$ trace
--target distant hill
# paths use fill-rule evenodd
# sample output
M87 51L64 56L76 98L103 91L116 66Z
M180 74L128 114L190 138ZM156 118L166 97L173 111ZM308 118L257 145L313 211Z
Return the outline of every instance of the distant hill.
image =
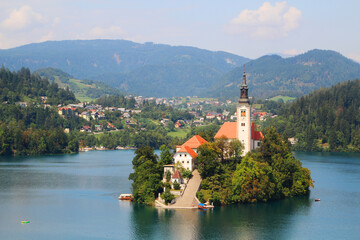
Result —
M250 60L246 58L225 52L215 52L192 47L166 45L149 43L141 44L123 40L70 40L68 41L51 41L26 45L19 47L0 51L0 63L10 69L15 70L25 67L35 70L48 67L57 68L68 73L78 79L100 80L126 91L147 96L182 96L203 94L208 87L213 85L222 75Z
M246 64L246 71L249 88L249 94L258 98L271 97L278 95L291 96L297 97L308 93L321 87L328 87L343 81L348 80L355 79L360 77L360 64L348 59L336 52L328 50L312 50L308 52L291 58L285 58L275 55L270 55L261 57ZM222 96L233 97L239 95L239 87L242 81L243 67L238 67L221 77L208 93L211 96Z
M49 67L47 68L43 68L39 69L34 73L38 73L41 77L45 77L51 81L57 83L59 87L64 88L69 87L70 89L80 101L91 101L104 95L112 95L121 94L121 91L110 86L102 82L87 80L82 80L76 79L71 75L66 73L59 69Z
M360 80L344 81L329 88L322 88L298 99L296 101L285 106L279 117L267 120L266 124L277 127L278 131L287 136L296 138L298 142L295 146L295 150L308 151L320 151L324 150L331 151L352 151L360 152L360 100L359 96L360 90Z
M3 103L15 104L17 102L42 102L42 97L47 97L46 103L52 105L72 103L77 102L77 100L73 92L66 88L64 89L58 87L58 85L53 82L52 83L46 80L41 78L39 75L31 73L29 69L23 68L16 72L11 72L8 68L7 70L3 66L0 70L0 102Z

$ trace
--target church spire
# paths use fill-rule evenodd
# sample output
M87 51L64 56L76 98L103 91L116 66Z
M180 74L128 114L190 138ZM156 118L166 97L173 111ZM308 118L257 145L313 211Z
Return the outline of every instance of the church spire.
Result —
M246 81L245 67L245 63L243 66L243 81L242 86L247 86Z
M248 91L248 87L246 81L245 66L244 64L243 80L242 84L240 88L240 98L239 103L248 104L249 104Z

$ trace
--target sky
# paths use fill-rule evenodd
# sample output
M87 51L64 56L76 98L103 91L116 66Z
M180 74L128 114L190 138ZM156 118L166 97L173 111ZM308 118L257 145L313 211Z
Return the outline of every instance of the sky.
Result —
M269 54L279 54L283 56L292 56L314 49L323 49L334 50L360 63L360 0L290 0L286 1L230 0L145 0L45 0L0 0L0 49L7 49L31 43L53 40L100 39L125 39L140 43L150 42L173 45L191 46L214 51L225 51L253 59Z

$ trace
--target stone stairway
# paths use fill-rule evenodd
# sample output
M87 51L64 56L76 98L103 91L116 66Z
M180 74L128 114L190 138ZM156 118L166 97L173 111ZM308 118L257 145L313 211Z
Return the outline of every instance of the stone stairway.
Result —
M174 204L173 204L169 206L176 208L180 208L185 207L183 208L194 207L192 206L197 207L198 202L195 197L196 197L196 193L198 190L200 186L201 180L202 180L200 175L197 169L196 169L192 172L193 176L187 184L187 186L183 194Z

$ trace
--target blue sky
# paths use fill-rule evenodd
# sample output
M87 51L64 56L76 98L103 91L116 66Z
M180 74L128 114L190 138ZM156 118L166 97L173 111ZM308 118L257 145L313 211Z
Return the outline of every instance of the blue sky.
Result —
M187 45L217 51L225 51L251 58L256 58L266 54L276 53L288 56L301 53L315 48L335 50L348 57L360 62L360 1L350 0L343 1L321 0L266 1L218 0L151 0L138 0L126 1L104 0L100 1L92 0L83 1L70 0L15 0L0 2L0 49L6 49L34 42L40 42L49 40L88 39L125 39L141 43L150 42L174 45Z

